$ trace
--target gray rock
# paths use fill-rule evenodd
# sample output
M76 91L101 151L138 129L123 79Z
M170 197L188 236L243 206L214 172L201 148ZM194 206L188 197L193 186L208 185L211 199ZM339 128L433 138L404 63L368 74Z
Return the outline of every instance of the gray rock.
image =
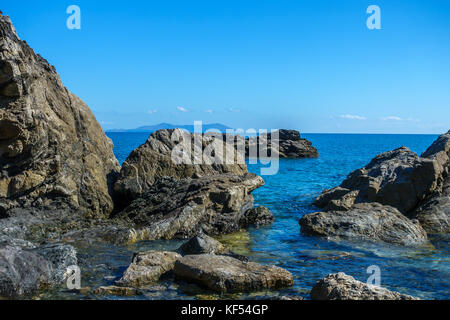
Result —
M52 264L52 271L53 277L56 283L60 283L64 281L66 277L67 268L78 264L77 253L74 247L70 245L64 244L47 244L31 250L32 252L37 253L45 259Z
M260 206L246 211L240 220L240 224L242 228L247 228L251 226L259 227L262 226L270 224L275 220L273 215L268 208L267 208L263 206Z
M376 202L394 207L405 214L412 210L438 187L443 172L443 168L436 160L425 158L420 158L414 153L407 148L403 147L398 149L381 154L376 157L366 166L351 173L339 187L326 191L316 199L315 205L326 210L348 210L356 203Z
M279 158L317 158L319 154L316 148L312 146L312 143L305 139L301 139L299 131L282 129L278 131L279 138L278 145L279 150L278 155ZM267 156L277 156L276 154L272 154L272 133L260 135L259 137L250 138L246 140L246 156L248 157L257 153L258 155L263 154L267 154Z
M300 221L301 229L302 233L310 235L325 237L331 240L361 240L371 242L385 242L391 244L410 246L422 245L428 242L426 233L417 221L412 221L402 214L395 208L375 203L369 203L367 204L358 204L348 211L338 211L318 212L305 215Z
M189 238L199 234L216 235L230 233L237 231L241 228L240 219L253 205L253 198L251 192L265 183L261 177L248 173L241 176L230 174L224 174L193 179L159 178L143 196L135 200L126 208L116 216L117 219L126 220L136 225L136 229L128 235L129 241L181 238Z
M407 295L394 292L384 288L368 284L355 280L354 278L343 273L339 273L337 274L331 274L317 282L313 288L310 294L312 300L418 300L417 298Z
M174 272L177 279L181 279L189 282L193 282L216 292L248 292L263 289L277 289L291 286L293 283L293 277L291 273L281 268L272 266L265 266L250 262L244 262L227 256L204 254L186 256L176 262Z
M239 162L233 145L229 145L222 140L221 136L217 137L210 134L192 134L180 129L164 129L152 133L145 144L132 151L124 163L122 169L114 187L117 205L124 207L132 200L142 196L146 191L151 190L153 185L158 178L165 177L171 177L177 179L194 178L212 176L219 174L232 174L241 176L248 172L244 159ZM202 158L198 159L201 164L194 164L195 149L194 139L199 139L202 146L201 155L209 147L222 148L224 155L232 153L234 162L230 164L205 164ZM185 151L184 156L189 158L189 163L182 162L178 163L174 161L175 157L172 155L180 155L181 150Z
M224 253L229 251L222 243L213 238L206 235L199 235L192 238L185 243L181 245L177 251L182 255L207 254L219 254Z
M93 291L94 294L99 295L124 296L127 297L142 295L143 293L142 291L136 288L127 287L113 286L102 286L97 288Z
M131 264L124 273L121 279L116 282L117 285L124 287L139 287L157 282L162 276L173 269L176 260L182 258L179 254L174 252L160 251L149 251L145 252L140 252L135 254Z

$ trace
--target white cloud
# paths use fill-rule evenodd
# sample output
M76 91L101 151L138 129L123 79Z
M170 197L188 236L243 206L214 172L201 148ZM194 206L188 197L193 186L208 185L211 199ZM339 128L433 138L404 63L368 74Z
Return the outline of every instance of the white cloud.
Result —
M233 108L229 108L229 111L232 112L240 112L240 110L238 109Z
M340 117L344 119L357 120L366 120L368 119L362 116L356 115L345 114L347 115L341 115Z
M103 125L114 125L115 123L114 122L104 121L100 121L100 124Z
M211 109L205 110L206 113L208 113L212 114L213 112L213 110Z
M401 121L405 120L400 117L396 116L387 116L389 117L385 117L381 118L381 120L386 121Z
M148 110L147 113L149 114L153 114L158 112L159 111L155 109L153 110Z
M180 106L178 106L177 109L182 112L188 112L188 110Z

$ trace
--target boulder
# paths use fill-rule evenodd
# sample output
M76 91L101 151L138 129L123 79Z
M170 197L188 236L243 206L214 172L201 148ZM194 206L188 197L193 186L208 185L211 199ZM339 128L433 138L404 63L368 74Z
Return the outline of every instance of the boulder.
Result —
M77 263L76 253L73 247L66 245L48 245L32 249L24 249L14 246L4 246L0 248L0 297L15 298L22 296L30 296L34 294L39 290L46 287L56 285L62 282L65 278L64 274L68 266L73 265Z
M381 154L376 157L366 166L351 173L343 182L339 187L324 191L316 200L314 204L318 207L327 210L348 210L356 203L362 203L375 202L394 207L405 214L412 210L438 187L442 175L443 169L441 165L435 160L427 158L419 158L417 154L410 151L406 146L398 149Z
M114 187L118 205L124 207L132 200L142 196L146 191L150 190L157 179L163 177L171 177L177 179L194 178L212 176L219 174L227 174L242 175L248 172L243 158L239 161L233 145L225 143L220 135L208 134L192 134L180 129L164 129L152 133L146 142L131 153L124 163ZM231 164L209 163L204 159L212 159L202 155L210 155L217 151L217 156L233 154ZM195 140L200 141L201 150L195 147Z
M282 129L278 131L278 146L279 150L278 155L279 158L317 158L319 154L316 148L312 146L311 142L300 137L299 131ZM254 154L272 156L272 133L268 133L258 136L260 137L252 137L246 140L246 157L253 156L256 155ZM275 144L273 149L276 149ZM277 156L275 153L273 156Z
M163 251L149 251L145 252L140 252L135 254L131 264L124 273L120 280L116 281L116 285L123 287L139 287L157 282L162 276L170 271L174 268L175 261L181 257L178 253Z
M241 218L253 205L253 198L251 192L265 183L261 177L250 173L240 176L229 174L224 174L191 179L159 178L147 192L133 202L115 217L119 219L128 220L136 225L136 229L129 237L129 241L181 238L189 238L199 234L216 235L230 233L237 231L242 227Z
M381 287L368 284L355 280L354 278L343 273L339 273L335 274L331 274L317 282L311 291L310 295L312 300L420 300L414 297L389 290Z
M42 208L49 212L56 208L72 209L85 217L106 217L113 211L113 202L111 196L114 178L121 168L114 155L112 142L108 139L88 106L64 87L54 67L30 48L25 41L20 40L8 16L0 16L0 217L6 215L11 208Z
M213 238L206 235L199 235L192 238L188 241L181 245L177 251L182 255L209 254L220 254L225 253L229 251L222 243Z
M192 255L186 256L176 262L174 270L176 278L195 283L199 285L214 291L223 293L230 292L247 292L265 289L277 289L291 286L293 283L293 277L291 273L281 268L272 266L265 266L250 262L245 262L226 256L206 254L200 255Z
M383 242L391 244L409 246L417 246L427 243L427 235L424 229L420 225L417 220L410 220L396 209L392 207L383 205L376 203L368 203L364 204L357 204L347 211L338 211L318 212L305 215L300 221L301 229L302 233L310 235L324 237L330 240L361 240L369 242Z
M240 224L242 228L247 228L251 226L259 227L273 223L274 219L274 217L272 213L271 213L269 209L263 206L260 206L246 211L240 220Z

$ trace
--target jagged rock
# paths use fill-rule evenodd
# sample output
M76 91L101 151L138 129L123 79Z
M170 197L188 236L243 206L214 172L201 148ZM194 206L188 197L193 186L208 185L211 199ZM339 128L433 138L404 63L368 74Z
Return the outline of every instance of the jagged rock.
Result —
M143 292L136 288L129 287L111 286L103 286L96 288L93 292L94 294L99 295L125 296L128 297L141 295L144 293Z
M213 238L206 235L199 235L192 238L188 241L181 245L177 251L182 255L207 254L221 254L229 251L221 242L220 242Z
M265 266L250 262L245 262L226 256L206 254L201 255L192 255L186 256L176 262L174 271L176 278L195 283L202 286L217 292L248 292L263 289L277 289L293 285L293 277L291 273L281 268L272 266Z
M410 151L408 148L403 147L398 149L381 154L376 157L366 166L351 173L339 187L326 191L315 200L315 205L326 210L348 210L356 203L377 202L386 205L393 206L403 213L408 213L413 209L439 186L439 181L443 171L442 167L437 161L426 158L419 158L416 153Z
M274 216L272 214L269 209L263 206L260 206L246 211L240 220L240 224L242 228L247 228L251 226L259 227L265 225L271 224L274 220Z
M418 219L425 230L429 233L450 233L450 178L447 177L441 191L431 196L420 206L416 210L411 216L413 218Z
M313 147L311 142L300 137L299 131L282 129L278 131L279 138L278 145L279 149L278 156L279 158L317 158L319 155L317 149ZM277 156L276 154L272 154L272 133L267 133L257 137L250 138L246 140L246 156L249 157L257 155ZM276 149L275 145L273 149Z
M178 179L195 178L227 173L238 175L248 173L244 158L239 161L233 145L225 143L220 135L216 136L212 134L192 134L180 129L164 129L152 133L145 143L131 153L124 163L118 179L114 188L117 199L117 203L121 206L125 206L132 200L137 198L150 189L158 178L165 177L172 177ZM228 164L210 164L204 161L203 154L212 155L216 150L216 156L225 155L230 155L232 162ZM201 150L195 147L195 138L200 142ZM196 152L200 152L200 156L196 156ZM200 164L194 164L196 160Z
M130 235L130 242L137 240L147 240L181 238L189 238L198 234L216 235L229 233L237 231L241 228L240 219L253 205L253 198L251 192L264 184L263 178L250 173L240 176L229 174L224 174L193 179L159 178L142 197L135 200L116 217L122 220L129 220L137 226L135 232Z
M417 221L410 220L396 209L392 207L383 205L376 203L369 203L365 204L357 204L351 209L347 211L338 211L318 212L305 215L300 221L301 229L302 233L310 235L325 237L331 240L361 240L371 242L385 242L391 244L410 246L422 245L427 242L427 237L426 233Z
M0 216L5 216L10 208L21 208L34 207L46 209L49 213L53 209L73 209L87 217L107 217L113 209L113 202L110 194L114 177L119 172L120 167L112 151L112 143L106 136L88 106L64 87L55 69L24 42L19 39L9 17L0 15Z
M178 253L163 251L149 251L145 252L140 252L135 254L133 258L132 263L124 273L121 279L116 282L117 285L127 287L138 287L156 282L160 279L160 277L170 271L174 268L175 261L182 257Z
M317 282L311 291L310 295L312 300L420 300L414 297L396 292L377 286L371 285L355 280L354 278L343 273L336 274L331 274Z
M13 298L26 295L27 296L34 294L40 289L61 283L64 279L64 274L68 265L77 264L76 253L73 247L66 245L49 245L33 249L23 249L19 247L5 246L0 248L0 297Z

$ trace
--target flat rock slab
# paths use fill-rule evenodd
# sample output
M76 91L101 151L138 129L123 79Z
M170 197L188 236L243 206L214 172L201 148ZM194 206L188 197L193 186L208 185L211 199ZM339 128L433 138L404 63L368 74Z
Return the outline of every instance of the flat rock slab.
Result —
M120 286L138 287L156 282L159 280L162 275L170 271L174 268L175 261L182 257L178 253L165 251L149 251L145 252L141 252L134 255L132 263L124 273L121 279L115 283Z
M411 296L388 290L388 289L377 286L367 284L356 280L352 277L343 273L339 273L337 274L331 274L317 282L310 294L312 300L419 300L419 299Z
M275 289L292 286L293 282L293 277L290 272L281 268L273 266L265 266L250 262L244 262L228 256L221 256L209 254L193 255L186 256L179 260L175 264L174 273L177 278L196 283L202 286L217 292L248 292L263 289Z
M127 297L141 295L144 294L139 289L127 287L113 286L101 286L94 290L93 293L97 295L104 295L123 296Z

